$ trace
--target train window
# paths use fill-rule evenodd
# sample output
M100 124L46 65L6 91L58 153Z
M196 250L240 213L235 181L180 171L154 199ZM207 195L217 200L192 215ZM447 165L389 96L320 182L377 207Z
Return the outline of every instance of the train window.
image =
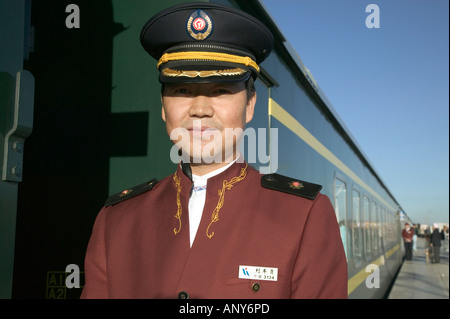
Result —
M363 249L363 236L361 219L360 212L361 214L360 203L360 193L354 189L352 193L352 221L351 225L352 233L352 243L353 255L355 259L359 259L362 257Z
M347 245L347 226L346 219L347 203L346 198L347 190L346 183L339 178L335 178L334 193L334 201L335 211L337 219L340 229L341 236L344 247L345 253L348 260Z
M395 241L396 225L395 215L391 212L390 211L389 218L389 242L392 243Z
M378 248L381 252L382 245L381 247L382 231L382 208L381 204L378 204L377 207L377 217L376 215L377 221L377 242Z
M370 238L371 240L370 231L370 202L368 197L364 195L363 204L363 221L362 219L363 226L364 248L366 255L370 255L372 250L371 247L371 243Z
M387 243L391 244L391 237L390 232L391 234L390 227L390 217L391 213L390 210L387 210L386 213L386 231Z
M382 239L383 243L386 243L387 239L388 240L387 236L387 232L388 220L387 219L388 213L385 207L383 207L383 221L382 219L383 226Z
M382 206L380 206L380 229L379 233L380 239L379 238L380 244L380 249L383 249L384 247L383 243L386 233L385 233L386 215L385 208Z
M397 224L397 218L394 212L393 214L392 212L391 217L391 241L392 243L395 242L397 231L398 233Z
M397 229L397 219L395 213L392 213L391 211L390 218L390 242L393 243L395 242L396 236L398 230Z
M371 227L372 243L374 252L377 252L379 248L378 241L379 231L378 233L379 223L379 213L378 208L379 208L376 202L372 201L371 204Z

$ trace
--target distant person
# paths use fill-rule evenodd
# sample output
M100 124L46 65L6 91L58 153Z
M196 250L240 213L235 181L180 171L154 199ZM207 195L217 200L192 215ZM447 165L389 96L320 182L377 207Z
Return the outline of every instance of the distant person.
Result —
M402 237L404 241L405 251L405 259L408 260L412 260L413 253L412 249L414 232L411 228L409 223L405 223L405 227L402 232Z
M433 231L431 235L430 243L430 247L432 248L433 257L432 258L432 263L440 263L440 257L441 239L441 235L439 231L439 227L436 223L434 226L433 224Z
M426 263L428 264L430 261L432 257L432 249L430 245L431 241L430 242L431 236L428 226L427 227L424 233L425 243L425 247Z
M447 252L449 252L449 231L447 226L444 226L441 232L441 237L443 249L444 250Z
M413 224L413 233L414 231L413 240L413 248L412 246L413 251L417 251L417 242L418 228L416 224Z

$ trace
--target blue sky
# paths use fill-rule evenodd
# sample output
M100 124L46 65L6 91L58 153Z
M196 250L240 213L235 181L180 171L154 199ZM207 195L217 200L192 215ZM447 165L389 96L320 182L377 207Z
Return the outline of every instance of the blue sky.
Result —
M306 67L310 70L316 81L392 193L412 220L420 223L449 222L449 26L449 0L262 0L264 5L286 38L297 51ZM371 13L365 11L368 4L377 4L380 15L380 28L366 28L366 19Z

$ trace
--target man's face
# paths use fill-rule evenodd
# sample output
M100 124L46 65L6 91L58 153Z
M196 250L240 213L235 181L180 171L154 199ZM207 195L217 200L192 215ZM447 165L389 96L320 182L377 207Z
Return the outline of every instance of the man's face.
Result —
M191 157L191 162L198 163L225 162L231 162L236 157L236 144L239 139L236 135L240 129L241 134L245 126L253 117L254 106L256 102L256 93L248 100L244 81L236 83L194 84L175 84L165 85L162 97L162 118L166 123L166 129L173 142ZM180 132L185 132L183 136Z

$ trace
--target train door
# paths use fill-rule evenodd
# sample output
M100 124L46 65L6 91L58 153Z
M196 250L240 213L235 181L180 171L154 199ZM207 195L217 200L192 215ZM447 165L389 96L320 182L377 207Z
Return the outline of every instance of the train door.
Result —
M0 164L1 169L0 194L0 298L11 298L14 260L14 252L16 225L17 203L19 184L22 180L23 162L23 155L26 150L24 143L32 130L33 118L34 76L23 68L23 60L27 56L28 44L28 35L30 31L29 18L30 2L22 0L12 1L0 0L0 7L0 58Z
M170 141L166 136L160 113L160 87L156 75L156 64L140 46L139 37L141 28L151 16L168 6L183 2L174 0L162 2L148 1L131 2L119 0L88 1L50 0L0 0L0 56L1 106L0 136L3 173L8 176L0 181L0 260L0 273L1 297L66 299L79 297L84 281L83 268L85 252L94 221L106 198L122 189L139 184L150 178L161 178L172 172L174 166L169 159ZM17 113L26 115L18 129L9 135ZM66 285L67 275L78 273L79 285ZM20 97L19 109L9 109L16 97ZM79 18L77 28L66 21ZM13 138L27 139L25 143L14 143ZM5 137L9 137L8 148L4 149ZM23 167L18 161L23 154ZM78 11L73 10L73 2L77 5ZM69 17L77 11L79 16ZM33 106L33 82L34 86L34 111ZM70 272L65 271L70 264Z

